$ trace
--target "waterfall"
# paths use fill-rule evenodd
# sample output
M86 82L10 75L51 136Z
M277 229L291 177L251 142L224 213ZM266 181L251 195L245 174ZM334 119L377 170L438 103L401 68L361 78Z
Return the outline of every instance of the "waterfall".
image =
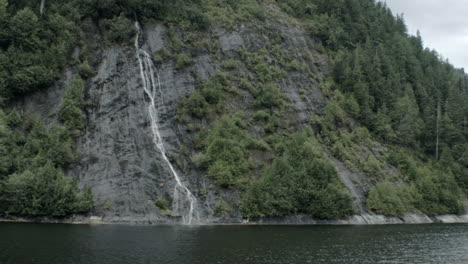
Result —
M41 0L40 9L40 13L42 16L43 12L45 5L45 0Z
M187 186L183 184L177 172L167 157L166 150L159 129L159 119L158 112L156 107L157 93L159 93L159 97L160 109L164 109L164 101L160 79L155 66L149 54L139 46L139 41L141 30L138 22L135 22L135 26L137 31L135 42L136 55L138 60L143 87L145 93L149 99L148 110L151 122L151 128L153 136L153 141L155 145L160 152L164 161L167 165L176 182L174 189L172 208L173 212L180 213L184 224L191 224L195 221L199 221L199 216L196 209L197 203L196 199L187 187ZM188 205L188 210L186 210L186 205Z

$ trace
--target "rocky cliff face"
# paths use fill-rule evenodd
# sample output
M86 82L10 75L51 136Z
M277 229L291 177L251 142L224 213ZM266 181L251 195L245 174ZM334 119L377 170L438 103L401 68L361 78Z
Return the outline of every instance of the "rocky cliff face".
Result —
M115 45L108 47L101 47L93 52L96 75L88 80L86 88L86 98L88 102L86 128L77 139L77 148L80 158L78 164L68 172L69 176L77 178L82 186L91 186L96 202L96 214L108 222L153 223L175 223L181 221L181 215L176 212L164 212L154 205L157 200L172 200L175 181L160 152L153 142L147 105L148 99L144 92L138 62L134 48L130 45ZM165 106L158 106L160 132L170 158L184 183L198 199L197 207L201 223L220 222L242 222L242 217L236 208L239 197L238 191L217 187L203 171L189 164L188 159L180 158L182 149L190 154L194 154L193 143L197 135L177 120L177 109L179 101L197 89L197 78L206 79L221 70L221 62L227 58L240 61L239 50L257 51L273 41L278 44L282 53L307 66L307 70L289 72L279 85L289 104L289 124L297 130L307 126L313 113L320 113L328 102L320 87L328 68L328 57L318 51L318 45L306 31L292 21L278 20L266 22L263 26L241 25L231 30L215 28L203 35L215 48L211 51L195 47L189 49L193 61L190 67L178 68L174 58L156 62ZM74 74L75 69L68 69L55 86L17 101L14 106L26 114L38 114L48 123L57 122L57 113L67 84ZM351 171L330 153L329 157L354 198L357 212L365 214L364 197L373 180L361 171ZM160 24L148 24L143 26L142 48L150 54L157 53L171 45L167 27ZM375 143L372 147L363 146L357 155L378 156L385 151L385 147ZM214 214L218 197L222 197L231 209L230 213L220 218ZM98 31L94 30L86 36L90 44L99 45L101 40ZM238 101L227 101L226 108L250 112ZM175 37L184 42L190 32L176 30ZM389 174L395 173L395 169L390 166L383 169ZM240 63L240 71L249 74L249 70ZM276 63L274 57L269 54L268 59L272 64ZM208 124L200 123L202 131ZM245 101L251 100L246 94Z

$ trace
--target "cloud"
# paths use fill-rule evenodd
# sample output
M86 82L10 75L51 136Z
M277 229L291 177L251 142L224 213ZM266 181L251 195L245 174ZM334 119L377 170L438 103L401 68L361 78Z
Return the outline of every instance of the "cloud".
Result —
M468 5L466 0L405 0L386 0L386 2L394 14L403 14L409 30L409 33L414 34L419 30L426 46L435 50L457 67L463 67L468 70Z

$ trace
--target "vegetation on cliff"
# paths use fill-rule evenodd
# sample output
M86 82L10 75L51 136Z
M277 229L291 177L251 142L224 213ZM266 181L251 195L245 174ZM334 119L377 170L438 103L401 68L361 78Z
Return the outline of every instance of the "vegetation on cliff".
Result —
M45 127L41 120L35 119L22 121L15 111L7 115L0 111L0 214L26 216L47 216L62 217L72 214L89 212L93 206L93 198L89 188L80 191L77 186L77 182L68 177L64 176L62 169L68 167L73 163L75 158L74 149L74 143L67 129L62 126Z
M129 45L135 34L132 22L136 17L140 22L157 21L167 24L167 45L153 57L157 61L174 60L175 70L181 71L195 68L192 56L203 50L218 64L217 72L205 81L192 72L199 88L180 102L176 117L195 135L189 164L202 170L220 187L240 192L239 204L219 198L219 208L239 207L244 216L253 217L305 214L320 218L344 217L353 213L352 200L330 159L335 158L344 163L350 171L364 171L372 185L367 196L367 208L377 213L394 216L412 212L421 212L432 215L463 212L462 198L467 196L468 187L468 78L463 70L456 69L434 51L424 48L422 38L408 34L403 17L393 15L383 3L372 0L191 0L155 1L133 0L103 1L95 0L49 1L42 16L38 11L38 1L28 0L9 1L0 0L0 106L6 109L11 101L52 85L58 80L66 66L79 71L67 87L58 118L62 125L46 126L33 117L21 117L14 111L0 116L0 213L31 216L51 215L59 217L91 210L93 205L89 189L79 190L77 183L64 175L63 171L71 166L75 160L74 139L86 126L86 104L84 94L86 79L94 75L92 59L84 37L87 32L86 23L94 23L101 31L104 44ZM252 25L268 39L267 44L249 49L244 47L229 53L220 50L216 40L207 38L209 29L221 27L230 30L242 23ZM319 86L326 104L311 113L309 124L297 125L284 82L290 74L298 77L303 86L300 95L302 101L310 100L312 86ZM284 37L268 22L277 20L303 28L318 45L314 51L286 51ZM330 70L313 71L315 52L329 60ZM377 145L386 153L377 155L371 151ZM159 203L158 208L168 210L166 203ZM218 214L225 214L230 210L218 209ZM70 60L74 48L79 52Z
M76 213L87 213L93 209L93 197L89 188L79 189L77 181L65 176L63 171L74 163L76 156L73 136L79 135L84 126L84 102L83 95L84 83L79 77L75 77L67 89L60 115L65 126L57 125L47 126L36 116L20 116L14 109L7 115L0 111L0 215L64 217ZM64 67L74 63L69 60L71 51L79 45L82 31L79 26L80 18L79 12L72 3L59 4L55 1L46 15L40 15L36 8L39 3L35 1L12 1L0 0L0 106L4 106L16 98L50 86L61 76ZM80 74L89 77L92 72L88 63L84 60L80 68Z
M330 78L332 89L340 89L346 100L354 100L358 103L354 111L348 111L349 115L360 121L372 134L375 139L398 148L412 149L412 151L400 152L392 157L393 165L401 169L403 178L412 188L390 187L388 183L374 187L370 194L368 204L373 209L385 213L375 202L382 196L380 203L388 205L384 198L392 194L382 195L385 190L405 194L400 196L404 203L412 204L408 190L415 189L416 200L413 205L422 212L429 214L460 213L463 209L459 200L463 191L466 195L468 179L468 169L466 159L468 131L467 126L468 104L468 78L464 71L456 69L446 61L442 60L436 52L425 48L419 35L409 36L402 16L393 16L390 10L382 3L369 0L315 1L297 1L285 1L285 10L302 19L311 26L311 30L321 39L324 46L333 58L334 64ZM411 168L406 167L405 161L411 160L408 153L414 157L421 157L424 161L417 169L413 158ZM400 214L406 211L396 208L390 214Z
M367 0L322 1L318 0L291 0L287 1L271 1L263 5L278 5L285 12L299 19L301 25L309 30L312 38L320 40L323 49L331 59L332 67L330 73L322 83L322 90L329 100L324 110L311 116L311 126L318 141L325 149L318 152L329 152L346 164L349 169L364 171L375 185L368 194L367 208L375 212L388 215L400 215L411 212L422 212L430 215L463 212L462 198L466 196L468 177L467 151L468 79L463 70L456 69L434 51L424 48L420 36L409 36L402 17L393 15L383 3ZM282 158L283 152L272 151L288 141L288 128L270 126L275 116L286 117L288 105L283 99L283 91L277 88L285 73L292 71L307 72L308 67L286 54L277 53L275 48L276 40L273 36L269 44L256 51L240 51L241 62L231 59L225 65L245 66L250 73L231 74L232 82L229 86L231 91L236 87L247 90L257 101L247 111L260 110L251 121L270 133L261 134L260 141L267 143L264 151L273 154L272 165L261 166L261 175L253 176L253 169L230 168L245 174L236 177L251 179L239 188L244 193L241 208L245 216L263 216L305 213L318 217L337 217L352 213L351 209L344 206L334 214L332 209L326 209L329 215L321 214L321 209L308 210L294 202L296 197L287 191L301 194L301 187L311 191L321 185L316 183L306 184L304 179L313 179L315 174L311 172L297 185L293 185L295 172L299 175L302 167L291 160ZM233 110L216 108L218 112L202 112L184 102L181 109L186 113L194 113L193 117L211 122L215 127L219 115ZM356 153L373 145L378 141L383 142L388 149L388 154L382 156L368 155L364 158ZM192 102L201 95L197 91L188 100ZM256 19L276 16L265 12ZM233 100L236 96L225 92L224 97ZM389 174L390 166L397 168L399 172ZM190 127L198 122L185 119ZM311 163L320 158L315 156L307 160ZM250 129L249 134L258 138L258 134ZM286 189L282 184L282 179L291 187ZM290 62L282 64L284 58L289 58ZM350 118L357 120L358 124L349 122ZM207 110L209 102L203 104ZM243 152L251 156L252 151ZM281 167L282 173L275 171ZM336 189L335 194L343 193ZM239 5L246 4L238 0Z
M344 217L353 213L352 206L352 200L346 188L339 179L336 171L331 163L324 155L322 149L310 131L293 134L278 145L278 155L272 162L272 164L266 167L261 178L249 187L241 202L241 210L246 217L279 216L301 214L307 214L313 217L327 219Z

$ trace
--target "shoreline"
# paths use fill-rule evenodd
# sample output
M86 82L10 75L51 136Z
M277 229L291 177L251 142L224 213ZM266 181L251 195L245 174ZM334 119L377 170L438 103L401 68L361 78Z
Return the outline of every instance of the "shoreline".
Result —
M389 217L381 215L376 215L365 214L361 215L354 215L344 219L339 219L325 220L315 219L305 215L299 215L279 217L271 217L253 220L235 221L219 221L221 220L195 224L191 226L210 226L235 225L239 226L286 225L388 225L411 224L468 224L468 214L462 215L445 215L433 216L410 214L399 217ZM96 225L120 225L165 226L171 225L180 226L185 226L177 222L153 222L149 220L137 220L139 219L129 220L107 219L96 216L74 216L69 218L57 219L59 218L41 217L34 218L12 217L8 218L0 217L0 223L32 223L53 224Z

